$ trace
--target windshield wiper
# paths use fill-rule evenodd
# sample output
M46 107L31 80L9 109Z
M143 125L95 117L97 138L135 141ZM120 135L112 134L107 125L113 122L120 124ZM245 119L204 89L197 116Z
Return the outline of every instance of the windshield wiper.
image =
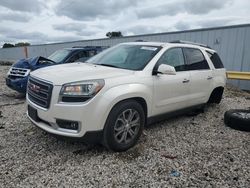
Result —
M119 67L114 65L108 64L96 64L98 65L111 67L117 68L121 68Z

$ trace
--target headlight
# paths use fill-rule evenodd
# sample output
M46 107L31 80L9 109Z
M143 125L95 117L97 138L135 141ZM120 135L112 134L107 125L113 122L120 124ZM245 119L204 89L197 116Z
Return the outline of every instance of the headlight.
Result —
M83 102L91 98L99 92L103 87L105 83L104 80L92 80L88 81L85 81L70 83L63 85L61 91L60 90L61 100L63 102Z

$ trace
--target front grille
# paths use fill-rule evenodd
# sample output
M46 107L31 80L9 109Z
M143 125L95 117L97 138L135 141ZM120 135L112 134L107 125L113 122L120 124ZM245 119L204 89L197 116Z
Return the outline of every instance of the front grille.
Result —
M51 97L53 86L52 84L30 77L28 83L27 89L28 97L31 101L40 106L44 108L49 108L50 104Z
M11 67L8 73L8 76L11 77L16 78L14 77L19 78L20 78L28 76L30 72L30 69L26 69L22 68Z

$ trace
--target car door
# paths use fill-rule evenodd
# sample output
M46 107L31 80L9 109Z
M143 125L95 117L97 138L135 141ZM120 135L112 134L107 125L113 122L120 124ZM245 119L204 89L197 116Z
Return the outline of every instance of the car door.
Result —
M185 64L184 57L182 49L178 47L179 48L172 48L167 50L161 57L158 61L155 68L157 69L159 65L164 64L170 65L174 67L176 71L176 75L172 75L160 74L154 76L153 81L154 85L153 110L153 115L157 115L177 110L187 107L189 99L190 75L189 71L186 70L186 66Z
M200 49L192 48L183 48L185 58L188 69L190 72L190 105L196 105L206 103L209 96L210 96L212 87L213 77L212 70L211 70L207 61L203 53Z

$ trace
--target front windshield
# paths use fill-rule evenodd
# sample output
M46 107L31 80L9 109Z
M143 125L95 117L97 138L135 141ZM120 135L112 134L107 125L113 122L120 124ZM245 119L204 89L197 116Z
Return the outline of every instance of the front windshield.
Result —
M160 49L160 47L144 45L136 45L122 44L109 49L93 57L87 61L89 63L98 64L100 65L113 67L131 70L142 70L148 63L156 54Z
M57 63L61 62L63 60L69 55L70 51L71 50L62 49L64 50L58 50L56 51L47 58Z

